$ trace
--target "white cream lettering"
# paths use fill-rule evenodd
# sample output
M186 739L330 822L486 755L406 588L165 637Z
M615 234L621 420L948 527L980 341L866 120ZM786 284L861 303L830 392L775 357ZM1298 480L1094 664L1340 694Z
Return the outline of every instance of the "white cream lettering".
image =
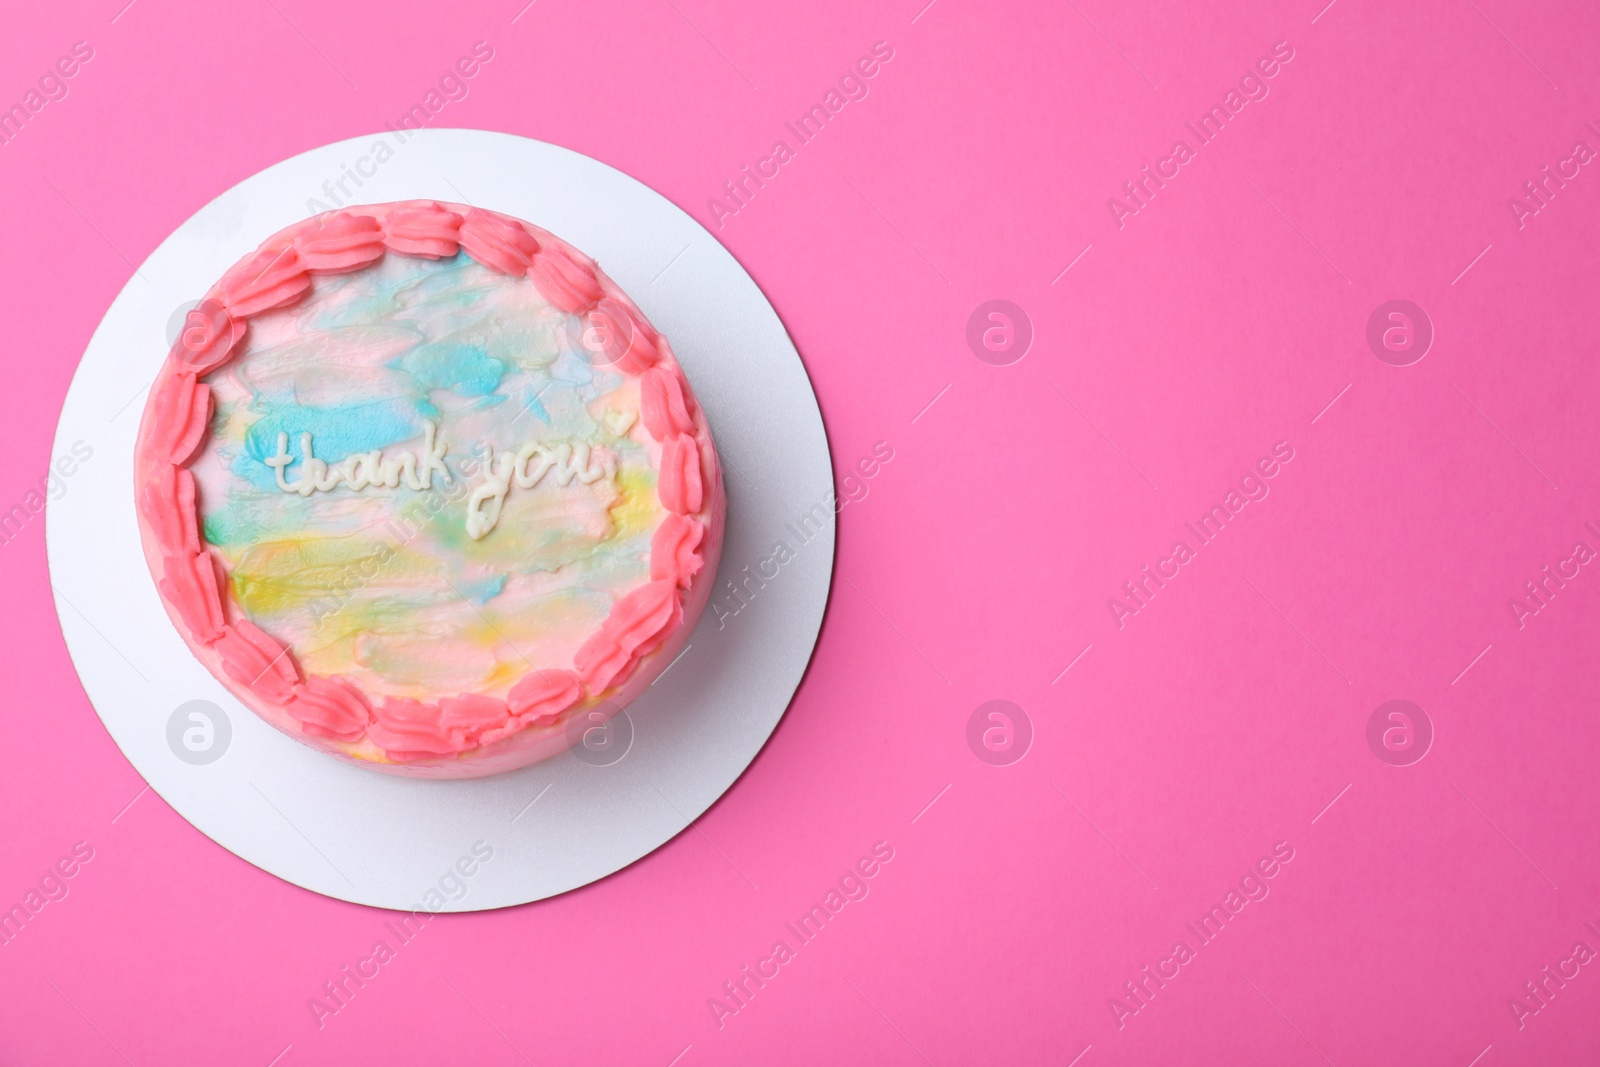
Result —
M315 456L312 433L301 433L298 477L290 482L285 470L297 460L289 450L289 433L279 432L276 453L263 459L273 469L279 490L309 498L313 493L330 491L342 484L357 493L371 487L394 489L404 485L415 491L430 489L435 471L448 483L453 478L445 462L448 445L432 421L425 421L422 447L390 455L379 449L352 454L334 465ZM547 443L531 440L514 452L497 452L487 445L483 481L468 497L466 527L469 536L478 541L498 524L510 486L531 490L549 473L558 485L566 488L575 480L584 486L615 475L615 463L609 456L597 462L592 455L592 445L582 442Z

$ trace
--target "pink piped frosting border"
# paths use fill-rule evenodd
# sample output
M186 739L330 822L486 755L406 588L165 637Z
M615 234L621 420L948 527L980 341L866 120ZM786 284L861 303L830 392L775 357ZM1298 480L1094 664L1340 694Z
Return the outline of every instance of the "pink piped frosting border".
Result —
M202 660L263 717L317 746L360 761L369 744L395 765L423 765L514 746L519 735L557 727L577 709L613 698L619 706L642 662L677 645L704 606L720 543L724 496L720 468L707 423L666 340L592 260L550 233L504 214L430 200L354 207L323 213L279 232L227 271L188 319L155 381L140 430L136 462L136 500L158 589L173 621ZM195 480L187 468L206 436L214 406L203 377L228 363L244 342L250 317L298 302L311 288L312 275L362 270L390 253L427 258L453 257L460 250L498 274L527 278L547 301L577 317L603 316L627 342L613 353L615 368L640 380L642 424L661 449L657 497L669 513L652 536L649 581L618 599L602 626L580 646L571 668L536 669L515 682L504 700L473 693L429 700L372 699L349 679L304 674L292 650L256 626L230 598L224 564L203 541ZM526 746L527 758L502 759L495 770L509 769L566 747L549 742Z

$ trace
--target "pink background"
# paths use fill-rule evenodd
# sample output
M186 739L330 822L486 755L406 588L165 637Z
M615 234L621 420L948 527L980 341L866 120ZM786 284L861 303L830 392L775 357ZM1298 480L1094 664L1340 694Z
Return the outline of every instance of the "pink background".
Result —
M0 550L8 739L0 763L0 900L9 906L80 840L95 856L0 954L0 1059L7 1063L884 1063L1548 1064L1600 1057L1600 967L1588 965L1520 1028L1508 1001L1600 928L1594 642L1600 584L1587 567L1520 629L1507 602L1600 522L1592 321L1600 177L1591 163L1520 229L1506 201L1581 140L1600 150L1600 16L1591 5L1469 0L1193 4L821 3L783 11L731 0L389 4L365 13L307 0L230 4L11 4L0 43L0 103L11 104L80 39L95 56L0 154L8 250L0 266L12 400L0 428L0 511L21 501L46 468L62 396L92 330L137 263L198 206L277 159L395 121L480 39L495 56L431 124L501 129L576 148L642 179L713 227L782 314L815 382L840 474L884 440L896 454L841 516L835 590L813 665L787 717L753 767L693 829L622 873L564 897L496 913L438 917L320 1030L306 1001L384 938L390 914L323 899L267 876L211 843L143 788L81 693L54 618L39 517ZM1120 230L1106 204L1280 40L1295 50L1270 87ZM1120 630L1107 604L1280 440L1295 450L1270 487ZM706 204L881 39L895 58L719 230ZM777 941L878 840L895 853L852 904L719 1028L706 1002ZM1218 936L1132 1016L1108 1006L1202 914L1281 840L1295 856ZM972 309L995 297L1021 304L1036 331L1031 351L1010 367L980 362L964 340ZM1420 363L1394 368L1367 349L1367 316L1394 297L1424 307L1438 336ZM1437 734L1422 762L1390 767L1367 747L1367 717L1395 697L1421 705ZM1019 704L1035 734L1021 762L991 767L967 747L968 716L994 698Z

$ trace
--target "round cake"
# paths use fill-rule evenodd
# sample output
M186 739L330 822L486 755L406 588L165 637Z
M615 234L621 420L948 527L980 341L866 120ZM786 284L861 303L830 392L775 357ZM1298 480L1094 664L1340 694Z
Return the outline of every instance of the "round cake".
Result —
M318 215L277 234L227 272L188 317L149 394L135 454L135 493L145 553L167 612L193 652L226 687L266 721L311 746L365 766L421 777L473 777L510 770L560 752L639 695L675 658L710 596L720 551L725 507L721 472L707 422L666 340L591 259L544 230L503 214L432 200L356 207Z

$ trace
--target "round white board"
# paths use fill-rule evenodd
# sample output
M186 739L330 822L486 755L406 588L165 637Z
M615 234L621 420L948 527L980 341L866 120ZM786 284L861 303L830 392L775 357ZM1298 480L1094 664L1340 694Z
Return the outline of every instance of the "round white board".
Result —
M71 656L90 700L120 749L165 801L214 841L267 872L322 895L385 908L472 911L531 902L584 885L633 863L682 831L732 784L760 750L786 709L813 651L831 583L834 545L831 461L819 410L801 360L774 310L735 259L694 219L643 184L593 159L542 142L486 131L425 130L357 138L309 151L252 176L200 210L155 250L116 299L93 336L71 384L57 430L54 456L92 449L47 508L47 543L57 609ZM347 765L276 732L230 695L190 653L163 611L141 553L132 489L132 453L146 392L167 351L175 314L190 306L236 261L273 233L319 210L351 204L425 198L469 203L517 216L552 231L594 257L668 336L709 416L725 468L729 510L718 591L682 655L626 713L632 742L557 758L495 778L453 782L404 779ZM734 600L725 581L759 566L769 577L747 581L744 601ZM779 540L794 554L780 565L772 561Z

